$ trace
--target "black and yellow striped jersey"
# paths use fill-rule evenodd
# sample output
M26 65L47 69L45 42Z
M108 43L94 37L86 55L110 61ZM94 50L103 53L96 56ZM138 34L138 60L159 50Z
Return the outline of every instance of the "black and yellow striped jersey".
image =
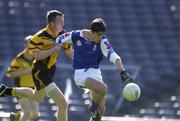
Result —
M34 60L29 60L24 56L25 50L21 52L13 59L13 60L9 68L8 68L6 76L11 77L12 75L12 73L19 71L23 71L27 70L32 69L32 61ZM25 87L34 87L34 84L32 74L30 73L31 74L27 74L17 77L15 77L15 82L16 86Z
M32 38L29 45L29 51L31 54L35 54L38 50L39 51L47 50L53 47L52 42L54 42L57 36L54 35L51 30L47 27L43 29L36 33ZM58 52L55 52L46 58L42 60L41 60L36 61L35 59L33 63L36 63L33 65L37 67L35 68L43 69L43 68L45 69L50 68L56 63L58 55ZM65 32L63 31L59 34L63 34ZM62 47L66 49L67 48L67 44L65 47Z

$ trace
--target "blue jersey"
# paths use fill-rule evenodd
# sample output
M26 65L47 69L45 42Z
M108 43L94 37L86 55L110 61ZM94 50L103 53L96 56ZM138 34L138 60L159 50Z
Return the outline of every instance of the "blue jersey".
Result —
M103 36L101 41L100 42L100 43L91 42L89 41L85 38L84 37L82 31L84 30L80 30L76 31L73 31L69 33L65 33L65 34L58 37L57 36L56 43L60 44L65 43L71 43L73 44L74 52L74 56L73 65L74 69L78 69L93 68L99 68L99 65L103 58L103 56L107 57L109 60L113 61L111 57L111 55L116 55L116 59L119 57L114 51L109 42L106 36Z
M76 31L78 32L72 32L72 41L74 49L74 61L73 66L75 69L88 68L99 68L99 65L103 57L103 55L100 47L100 43L96 43L88 41L84 38L85 37L80 36L80 31Z

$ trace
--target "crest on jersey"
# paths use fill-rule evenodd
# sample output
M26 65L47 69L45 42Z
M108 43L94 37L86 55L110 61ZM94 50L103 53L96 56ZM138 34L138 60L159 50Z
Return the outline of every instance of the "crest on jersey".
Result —
M81 41L79 39L76 43L77 46L81 46Z

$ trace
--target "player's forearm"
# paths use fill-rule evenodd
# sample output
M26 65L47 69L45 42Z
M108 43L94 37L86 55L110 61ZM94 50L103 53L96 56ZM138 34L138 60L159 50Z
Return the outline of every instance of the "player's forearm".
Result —
M121 58L117 58L119 59L116 59L115 64L117 68L118 71L121 72L125 70L121 60Z
M19 71L15 71L7 75L9 75L9 77L17 77L29 74L32 72L32 69L27 69L29 70Z
M59 50L58 49L57 46L54 46L53 48L46 50L37 52L34 56L35 59L37 60L41 60L46 58L55 52Z
M126 72L122 63L121 58L117 59L116 58L115 65L116 65L121 78L122 82L126 82L129 83L134 82L134 80L129 73Z

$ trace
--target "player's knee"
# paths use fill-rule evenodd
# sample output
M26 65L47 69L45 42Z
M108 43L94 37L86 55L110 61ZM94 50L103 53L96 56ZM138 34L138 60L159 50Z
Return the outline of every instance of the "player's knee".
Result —
M68 102L65 98L64 103L63 105L66 110L68 107Z
M36 96L33 95L31 99L30 97L30 99L39 103L41 103L43 101L44 97L45 96L38 96L40 97Z
M62 109L67 109L68 107L68 101L64 98L65 99L61 99L58 103L57 106Z
M101 95L104 96L107 94L108 88L106 84L103 84L103 85L100 90Z

